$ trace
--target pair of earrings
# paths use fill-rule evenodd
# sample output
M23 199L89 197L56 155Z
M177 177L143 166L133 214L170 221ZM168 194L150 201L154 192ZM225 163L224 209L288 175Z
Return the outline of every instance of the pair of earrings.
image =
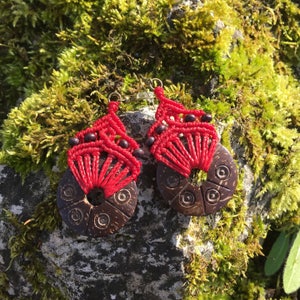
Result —
M108 105L108 114L94 122L92 127L78 132L69 142L72 147L68 151L68 169L64 174L59 183L57 195L57 203L59 211L65 223L77 233L93 237L99 237L114 233L126 224L134 213L137 203L138 190L135 182L140 172L141 163L138 159L143 153L136 141L127 135L125 126L116 114L119 106L119 101L110 101ZM163 87L160 85L154 88L154 93L160 102L155 116L156 120L149 130L145 144L149 147L151 153L157 161L157 185L165 201L173 208L182 214L199 216L214 213L223 207L233 195L237 182L237 171L232 157L226 148L220 144L217 133L213 125L209 123L212 119L210 115L201 110L188 110L183 105L165 97ZM190 178L194 170L200 170L205 177L200 184L193 182Z

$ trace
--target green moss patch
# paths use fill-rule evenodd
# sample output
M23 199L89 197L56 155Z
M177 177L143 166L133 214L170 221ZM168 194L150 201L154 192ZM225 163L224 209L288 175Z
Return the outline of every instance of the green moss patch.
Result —
M158 77L165 83L167 95L191 107L198 107L211 112L216 120L224 125L222 143L231 150L231 145L238 145L244 152L237 158L248 163L253 171L255 184L258 188L254 196L257 202L269 198L270 206L267 223L255 214L251 221L247 220L241 172L239 188L227 208L220 213L220 219L212 229L207 218L193 218L190 227L183 235L183 244L189 235L195 248L190 254L191 260L186 266L186 299L202 299L207 292L212 296L239 295L262 295L270 282L265 277L258 285L250 267L252 258L262 253L261 241L271 228L294 230L300 227L300 152L299 129L300 120L299 49L300 29L299 22L300 8L291 0L260 1L256 0L241 1L212 0L190 5L166 0L152 1L138 0L76 1L18 1L0 4L1 16L9 16L10 20L0 26L0 32L6 33L0 44L1 62L1 101L10 106L26 95L26 99L17 107L12 109L3 124L1 135L2 148L0 160L25 176L42 168L51 178L54 187L59 179L52 171L55 166L64 171L68 137L88 126L105 112L108 94L114 91L120 92L126 101L122 105L122 110L137 109L147 104L146 98L137 100L136 95L149 89L149 79ZM51 226L44 227L43 222L33 221L26 228L8 213L7 217L19 232L10 242L11 258L35 254L36 248L28 250L33 240L37 239L41 230L53 231L60 219L56 213L51 216ZM34 270L26 270L26 275L39 295L56 293L52 286L47 286L43 268L36 262ZM197 249L208 240L212 243L212 253L207 257ZM40 220L49 212L43 208L50 204L41 204L33 214L34 221L38 213ZM0 278L4 292L8 286L5 271ZM41 277L43 285L34 285L33 274ZM243 238L244 231L249 231L248 236Z

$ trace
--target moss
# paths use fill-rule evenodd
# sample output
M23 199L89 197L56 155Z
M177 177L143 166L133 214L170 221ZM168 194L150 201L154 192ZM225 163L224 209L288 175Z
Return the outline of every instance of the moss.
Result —
M4 123L2 133L2 139L3 143L1 159L13 167L18 172L24 176L28 174L32 171L43 169L49 174L58 159L59 163L65 160L64 151L67 147L69 137L73 136L77 131L88 126L97 118L103 114L104 107L107 102L107 95L114 90L114 85L111 87L99 87L98 81L104 80L110 82L106 78L110 76L114 78L113 74L109 73L104 66L93 67L89 65L91 73L88 78L76 77L72 77L77 75L77 68L73 73L73 66L70 62L70 70L66 70L58 73L54 72L52 79L55 83L49 88L45 87L39 94L35 93L26 99L19 107L12 109ZM67 53L63 53L61 60L68 60L73 54L73 48ZM81 86L77 86L80 80ZM65 168L64 164L61 168Z
M10 296L8 292L9 288L9 279L7 275L4 271L5 270L1 270L0 275L0 293L1 299L9 299Z
M147 90L149 78L158 77L165 82L167 95L182 102L189 107L200 107L212 113L217 123L224 125L222 143L230 150L232 140L239 143L244 160L250 164L255 176L255 186L260 187L254 196L256 201L270 199L269 224L264 224L259 216L253 216L252 220L247 219L241 183L244 176L240 173L240 185L234 198L224 210L217 215L220 219L212 229L209 218L193 218L190 226L183 236L183 247L193 241L194 250L189 253L191 260L187 266L186 299L205 299L205 292L217 298L240 297L258 299L263 296L271 281L262 276L259 284L255 279L255 273L251 267L253 257L262 253L261 241L266 235L270 227L292 230L299 227L300 158L299 143L300 106L298 73L299 63L300 11L298 6L290 0L246 1L211 0L189 6L177 2L165 0L155 1L136 0L84 1L31 1L27 3L20 0L11 2L1 12L7 15L8 7L14 9L10 21L21 34L26 33L28 37L21 50L19 42L10 47L1 60L7 79L1 90L7 92L13 103L26 89L28 97L20 106L12 109L3 125L1 161L8 164L26 176L29 172L44 169L51 178L54 186L59 178L50 170L57 165L61 171L66 167L65 158L68 137L77 131L88 126L105 111L108 93L118 90L127 101L122 106L123 110L136 109L148 103L142 99L137 99L136 95ZM40 221L29 223L27 228L10 218L20 233L10 243L12 258L22 256L28 248L38 236L43 225ZM41 28L39 43L32 50L29 42L36 28ZM27 277L32 281L35 273L44 274L37 260L35 269L26 270ZM212 241L212 253L208 256L201 252L201 246L207 241ZM18 49L31 58L26 63L18 56L8 62ZM58 218L54 213L51 227L45 228L50 232L58 223ZM7 23L0 27L1 33L12 26ZM250 225L251 230L246 239L241 238ZM49 293L53 292L51 287L42 286ZM53 11L61 11L53 19ZM53 27L53 20L59 25ZM19 9L25 5L26 10ZM18 92L13 91L18 86Z
M246 272L250 259L255 256L262 253L262 248L259 242L259 238L265 238L267 227L262 221L259 216L255 216L250 223L247 221L246 208L243 203L242 190L242 186L240 183L235 196L229 203L227 207L216 216L217 220L213 218L199 218L193 217L190 225L185 234L186 240L182 240L182 247L188 246L191 252L187 254L193 258L186 268L188 272L187 278L189 283L186 293L186 299L193 297L201 299L202 296L208 294L213 297L217 297L221 295L236 295L237 292L235 287L240 278L246 276ZM203 253L203 249L210 249L212 253ZM247 237L242 236L251 228ZM206 242L210 243L211 248L207 246Z
M2 21L0 27L0 101L1 105L0 122L5 118L8 111L18 101L30 95L34 91L38 91L41 87L48 82L52 72L57 66L57 55L66 45L66 41L59 39L57 35L58 32L67 28L71 28L75 24L82 13L90 10L92 2L82 1L56 1L32 0L28 1L18 0L10 0L0 2L0 17Z
M53 194L42 202L38 204L30 219L29 219L24 222L20 222L16 216L9 211L4 211L3 219L15 226L17 233L10 238L9 243L11 261L6 271L9 272L15 261L20 265L25 276L32 288L32 293L39 297L42 299L65 299L64 293L56 287L54 282L51 279L47 278L46 271L46 265L44 259L40 254L40 249L42 242L42 237L44 233L53 231L57 227L60 222L59 214L56 205L55 193L53 188ZM9 286L9 279L5 273L3 273L2 289L1 293L7 293ZM50 210L52 213L48 214Z

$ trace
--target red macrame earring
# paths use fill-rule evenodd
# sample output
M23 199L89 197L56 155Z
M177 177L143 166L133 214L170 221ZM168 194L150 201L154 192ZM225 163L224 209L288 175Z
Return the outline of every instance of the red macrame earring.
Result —
M57 197L57 204L63 220L77 233L93 237L99 237L114 233L123 226L132 216L135 210L137 203L137 193L136 180L140 172L141 163L137 159L143 152L135 141L126 134L126 130L122 122L116 114L119 106L119 101L110 101L108 107L108 114L96 121L93 126L77 133L75 137L71 138L69 142L72 147L68 151L68 164L69 168L65 173L59 183Z
M235 164L232 157L226 148L220 144L217 133L213 125L209 123L213 117L201 110L187 110L183 105L165 97L162 86L158 86L154 88L155 95L160 102L156 114L156 120L149 130L146 145L150 147L150 151L158 162L157 173L157 185L165 201L172 207L183 214L199 216L214 213L223 207L229 200L232 196L236 188L237 182L237 173ZM199 183L194 183L190 177L194 170L201 170L204 174L206 178Z

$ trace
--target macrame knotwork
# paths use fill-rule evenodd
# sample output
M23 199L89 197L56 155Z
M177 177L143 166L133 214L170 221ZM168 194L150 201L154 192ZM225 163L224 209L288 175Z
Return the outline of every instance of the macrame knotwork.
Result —
M136 141L127 135L124 125L116 114L120 103L116 101L110 101L108 107L108 114L97 120L92 127L88 128L77 133L75 137L71 138L69 142L72 147L68 151L68 164L69 168L63 176L59 184L58 191L58 208L63 219L72 229L78 233L94 237L104 236L115 232L123 226L132 216L135 210L137 203L137 193L136 180L140 172L141 163L136 158L143 154Z
M214 126L209 123L212 119L211 115L201 110L191 110L187 109L181 104L165 97L163 88L160 86L154 87L154 93L159 101L159 105L156 114L156 120L149 130L146 145L150 147L150 151L158 162L157 171L157 181L158 187L165 201L175 209L180 212L186 215L206 215L214 212L218 210L226 204L232 196L235 190L237 182L237 171L232 157L226 148L221 145L216 131ZM201 174L204 179L196 181L192 178L196 173Z

